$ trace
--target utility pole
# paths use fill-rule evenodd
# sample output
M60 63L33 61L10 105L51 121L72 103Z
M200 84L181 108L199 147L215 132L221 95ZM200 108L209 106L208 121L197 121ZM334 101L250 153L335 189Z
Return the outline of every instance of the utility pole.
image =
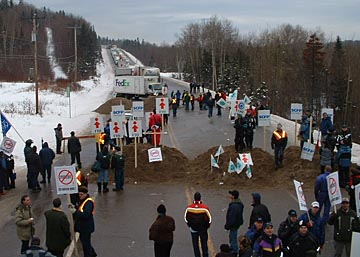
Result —
M350 74L350 66L349 69L347 81L346 99L345 102L345 112L343 122L344 124L350 122L351 118L350 120L348 116L349 112L349 105L351 105L351 101L349 100L351 91L351 85L350 85L352 82Z
M32 21L33 26L32 35L32 41L34 44L34 74L35 88L36 106L36 114L40 113L39 112L39 96L38 75L38 71L37 52L37 12L35 11L33 12Z
M77 81L77 69L78 71L77 67L78 63L77 52L77 29L81 28L79 27L81 26L74 25L73 27L69 27L67 28L74 29L74 54L75 58L74 63L75 61L74 66L74 79L73 83L75 84Z

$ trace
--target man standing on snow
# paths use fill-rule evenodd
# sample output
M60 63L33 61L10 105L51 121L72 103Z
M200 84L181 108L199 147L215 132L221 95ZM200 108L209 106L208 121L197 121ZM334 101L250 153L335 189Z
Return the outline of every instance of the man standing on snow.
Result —
M225 229L229 231L229 240L233 255L237 255L239 248L238 250L238 245L237 238L238 230L243 223L243 212L244 206L240 199L239 198L239 191L235 190L233 190L228 192L231 196L231 201L228 208L226 216L226 223L224 227Z

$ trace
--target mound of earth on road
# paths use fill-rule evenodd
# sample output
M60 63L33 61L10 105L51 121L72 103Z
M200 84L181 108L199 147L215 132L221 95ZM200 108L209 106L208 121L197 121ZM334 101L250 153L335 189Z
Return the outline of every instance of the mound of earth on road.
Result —
M117 105L123 104L126 111L127 110L131 110L132 106L132 101L126 98L120 97L116 97L109 100L97 108L95 111L96 112L100 114L108 115L111 113L112 109L111 107ZM155 96L150 96L148 97L143 99L145 112L152 112L155 107Z
M254 165L251 166L252 172L252 177L250 180L246 175L246 167L240 174L227 172L230 158L236 165L236 159L239 155L235 151L234 146L225 146L224 153L220 156L218 164L220 168L213 167L211 174L210 163L210 156L216 153L218 147L214 147L210 149L205 153L199 155L194 160L190 161L189 174L193 183L206 186L235 186L238 188L252 188L282 186L289 188L293 187L293 179L297 179L312 186L316 177L319 173L319 159L317 158L312 162L300 159L300 147L290 147L285 151L284 167L278 170L274 169L274 157L261 149L255 148L250 151Z

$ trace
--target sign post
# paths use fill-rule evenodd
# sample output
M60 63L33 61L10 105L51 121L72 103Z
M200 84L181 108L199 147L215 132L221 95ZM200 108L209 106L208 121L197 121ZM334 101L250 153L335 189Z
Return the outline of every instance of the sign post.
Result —
M137 138L141 136L142 136L142 125L141 121L137 120L129 120L129 137L131 138L135 138L135 158L135 168L137 168Z
M302 119L302 115L303 109L302 104L296 103L291 103L291 113L290 111L291 120L295 120L295 130L294 143L296 146L297 132L297 121Z
M259 127L263 127L263 135L264 151L266 148L266 128L264 127L269 126L270 126L271 121L270 120L271 116L270 114L270 110L259 110L258 113L258 125Z

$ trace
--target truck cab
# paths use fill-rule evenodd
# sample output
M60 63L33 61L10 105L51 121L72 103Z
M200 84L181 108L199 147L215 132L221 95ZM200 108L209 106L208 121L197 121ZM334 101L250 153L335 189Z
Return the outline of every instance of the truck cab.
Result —
M149 87L149 93L150 91L151 95L158 96L158 95L162 95L162 90L163 86L162 83L151 83L153 84L149 84L148 89Z

